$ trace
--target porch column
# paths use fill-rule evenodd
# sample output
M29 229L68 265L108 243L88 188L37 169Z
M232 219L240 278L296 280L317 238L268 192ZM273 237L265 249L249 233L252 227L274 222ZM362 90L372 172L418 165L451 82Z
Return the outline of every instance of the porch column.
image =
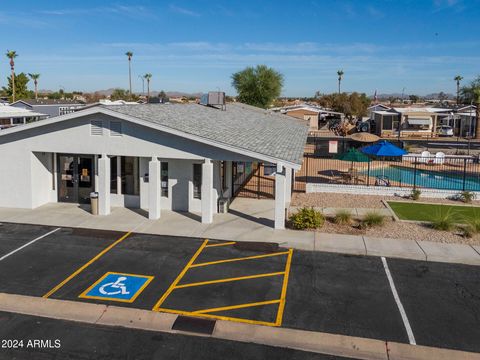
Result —
M224 195L230 198L233 196L232 181L232 161L226 161L225 164L225 180L226 186L228 190L226 194Z
M202 173L201 196L201 221L208 224L213 222L213 208L212 204L213 192L213 165L210 159L205 159L205 161L202 165Z
M111 211L110 198L110 191L111 193L110 185L111 163L110 159L106 154L102 154L102 157L98 161L98 174L99 182L98 189L99 195L98 202L99 210L99 215L109 215Z
M278 163L275 178L275 210L274 229L285 229L285 219L286 197L286 170L283 165Z
M148 211L149 215L149 219L155 220L160 218L161 206L161 178L160 174L161 164L157 157L153 157L149 163L149 186L148 190L149 202L149 209Z
M286 196L285 200L287 204L291 202L292 186L292 168L285 168L286 184Z

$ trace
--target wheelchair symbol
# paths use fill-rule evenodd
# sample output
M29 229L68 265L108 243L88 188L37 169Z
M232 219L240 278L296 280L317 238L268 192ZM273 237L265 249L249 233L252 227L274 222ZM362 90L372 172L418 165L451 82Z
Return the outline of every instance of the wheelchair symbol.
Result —
M131 294L130 293L127 289L123 281L127 280L127 277L120 276L115 282L106 283L99 288L99 292L104 295L116 295L120 294L125 295Z

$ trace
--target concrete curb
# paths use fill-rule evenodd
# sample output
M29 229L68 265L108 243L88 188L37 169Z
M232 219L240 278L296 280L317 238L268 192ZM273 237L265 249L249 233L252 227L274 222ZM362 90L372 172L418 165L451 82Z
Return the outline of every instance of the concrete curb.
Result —
M300 350L317 353L361 359L377 359L422 360L426 359L451 360L480 360L480 354L476 353L383 341L379 340L284 328L260 326L219 320L216 323L214 331L211 337L219 339L252 343ZM0 311L101 325L174 333L183 333L171 329L177 315L149 311L145 310L52 299L0 293ZM199 334L187 333L196 336L207 336Z

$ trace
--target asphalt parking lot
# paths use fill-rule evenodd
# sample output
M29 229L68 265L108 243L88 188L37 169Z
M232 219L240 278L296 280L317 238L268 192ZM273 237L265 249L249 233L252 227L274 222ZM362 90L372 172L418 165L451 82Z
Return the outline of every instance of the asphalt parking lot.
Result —
M155 359L212 360L223 360L227 358L233 360L287 359L296 360L348 360L344 358L289 349L201 337L161 333L129 329L100 326L14 314L0 312L0 339L12 339L23 340L23 347L15 349L11 348L0 348L0 359L5 360L57 359L122 360L126 359L147 360ZM28 340L37 340L50 341L54 348L27 348Z
M0 227L0 292L78 301L94 302L217 319L223 319L272 326L279 326L401 342L480 352L480 268L473 266L391 259L382 260L378 257L353 256L286 249L258 249L241 247L232 242L92 230L9 224L3 223Z

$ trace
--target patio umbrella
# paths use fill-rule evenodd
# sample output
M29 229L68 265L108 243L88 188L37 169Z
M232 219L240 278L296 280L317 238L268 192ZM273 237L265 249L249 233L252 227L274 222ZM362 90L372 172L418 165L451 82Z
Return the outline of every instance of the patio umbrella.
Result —
M351 139L358 142L372 143L376 142L381 139L377 135L369 133L363 132L359 133L355 133L351 135Z
M401 156L407 154L407 151L398 147L387 141L383 140L375 144L365 147L360 150L365 154L385 157L394 157Z
M401 156L407 154L407 151L398 147L387 141L383 140L375 144L365 147L361 150L364 154L373 155L381 157L383 161L385 157L396 157ZM385 169L382 165L382 176L385 177Z
M355 162L369 162L371 161L369 157L355 149L356 148L350 148L348 151L336 157L336 159L343 161L350 161L351 163L351 174L352 178L355 176L353 164Z

